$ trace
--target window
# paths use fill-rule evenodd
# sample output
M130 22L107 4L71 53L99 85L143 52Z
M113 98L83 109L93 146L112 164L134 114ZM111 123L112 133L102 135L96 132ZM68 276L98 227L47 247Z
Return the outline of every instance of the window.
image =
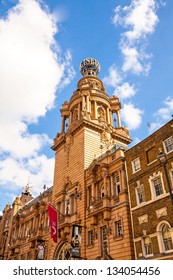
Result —
M120 191L120 177L118 172L117 171L114 175L114 195L119 195Z
M101 249L102 255L106 254L108 250L107 245L107 233L106 226L104 226L100 228L101 232Z
M115 222L115 233L116 237L119 237L123 235L122 226L122 224L121 220L119 220Z
M170 137L164 141L165 152L168 153L172 151L173 151L173 136Z
M144 239L144 243L145 255L151 255L152 253L152 247L151 238L149 237L145 237Z
M153 199L154 199L165 193L164 185L163 184L162 174L160 171L158 172L153 173L153 175L149 177L149 182L151 190L152 198Z
M89 230L88 233L88 245L92 245L94 242L94 234L93 230Z
M155 196L159 196L159 195L163 194L163 191L161 179L159 176L158 178L154 179L153 180L153 185L155 192Z
M98 188L98 197L103 198L104 196L104 186L102 181L99 181Z
M170 227L166 224L165 223L162 227L162 235L165 251L167 251L173 249L173 245L171 236Z
M137 158L136 159L132 161L132 167L133 173L134 173L140 170L141 168L140 164L140 160L139 157Z
M170 170L170 174L172 186L173 189L173 170Z
M142 185L140 185L136 187L136 194L137 200L137 204L140 204L146 201L145 199L145 195L144 186Z
M104 186L103 181L99 181L97 185L97 197L101 199L104 197Z

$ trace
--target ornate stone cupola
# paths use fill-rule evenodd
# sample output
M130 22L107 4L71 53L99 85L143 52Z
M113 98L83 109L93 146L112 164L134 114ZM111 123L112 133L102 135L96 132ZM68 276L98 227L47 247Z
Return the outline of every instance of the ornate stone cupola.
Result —
M129 131L125 127L121 125L120 113L121 105L117 96L109 97L105 90L103 83L97 76L100 70L99 62L95 59L91 58L87 58L81 62L80 67L80 71L83 76L79 81L77 85L77 90L74 91L69 102L65 101L61 109L61 115L62 119L61 132L57 135L59 136L68 132L69 133L73 131L78 127L85 123L87 125L93 126L93 129L99 130L101 134L101 143L106 144L107 147L115 144L116 142L125 144L125 145L129 144L131 140L129 136ZM113 122L116 121L116 124Z
M63 105L61 110L62 120L61 133L65 132L65 128L67 131L67 125L69 129L73 124L82 119L86 119L94 123L102 126L109 125L113 126L112 114L115 113L117 116L117 127L121 127L120 113L121 105L116 95L110 98L106 92L102 82L97 76L100 70L100 65L96 59L88 58L81 62L80 67L80 71L83 76L83 78L79 80L78 84L78 88L73 94L69 102L65 101Z

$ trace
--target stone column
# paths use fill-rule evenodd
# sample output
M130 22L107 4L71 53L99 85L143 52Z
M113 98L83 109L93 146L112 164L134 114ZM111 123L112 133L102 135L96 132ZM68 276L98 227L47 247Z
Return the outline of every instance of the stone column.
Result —
M110 123L110 119L109 108L107 106L107 121L109 125Z
M107 183L107 174L104 174L104 180L103 178L104 184L104 195L107 196L108 196Z
M82 119L81 118L81 117L80 104L79 102L78 107L78 120Z
M110 180L110 176L107 177L108 189L108 197L112 196L111 195L111 186L110 182L111 184Z
M71 125L72 121L72 112L70 112L69 121L69 127Z
M112 111L110 111L110 124L113 126L112 113Z
M85 102L85 95L83 95L82 98L82 110L85 110L86 105Z
M115 195L114 190L114 184L113 179L113 175L112 173L110 177L111 189L111 196L114 196Z
M87 112L90 112L90 106L89 95L87 95L86 98L87 108Z
M62 116L61 129L61 133L63 133L65 128L65 118L66 117Z
M98 102L94 101L94 116L96 120L98 118L97 111L97 103Z
M92 182L91 195L93 199L95 196L95 180L93 178Z
M123 168L120 172L120 186L121 190L123 190L127 189L127 185L126 178L125 170Z
M118 109L117 113L118 127L121 127L121 120L120 115L120 111Z

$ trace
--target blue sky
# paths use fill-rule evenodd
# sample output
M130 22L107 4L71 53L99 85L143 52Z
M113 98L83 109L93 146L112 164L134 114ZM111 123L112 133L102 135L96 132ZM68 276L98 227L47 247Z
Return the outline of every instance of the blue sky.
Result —
M173 1L163 0L87 0L63 0L59 1L47 0L43 1L29 0L0 0L0 115L0 212L7 203L11 203L16 195L20 195L23 188L29 180L34 196L43 190L43 185L51 186L53 181L54 154L51 150L52 140L60 129L61 120L59 110L63 102L69 99L81 76L79 69L79 65L82 60L88 57L96 58L100 62L101 69L99 76L104 82L107 92L111 97L114 93L119 96L122 106L121 114L122 122L129 130L134 144L145 138L165 123L170 120L173 113L173 81L172 77L173 69Z

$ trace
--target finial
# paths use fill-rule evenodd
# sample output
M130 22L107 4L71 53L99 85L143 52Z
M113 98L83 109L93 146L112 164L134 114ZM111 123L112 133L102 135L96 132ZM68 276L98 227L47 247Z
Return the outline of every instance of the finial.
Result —
M83 76L97 76L100 71L100 66L99 62L95 59L91 58L87 58L83 60L80 65L80 71Z

